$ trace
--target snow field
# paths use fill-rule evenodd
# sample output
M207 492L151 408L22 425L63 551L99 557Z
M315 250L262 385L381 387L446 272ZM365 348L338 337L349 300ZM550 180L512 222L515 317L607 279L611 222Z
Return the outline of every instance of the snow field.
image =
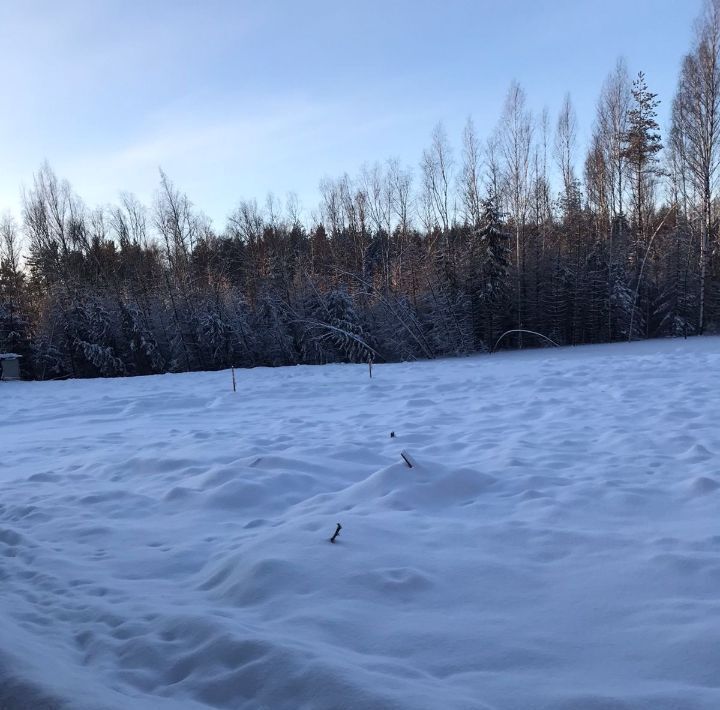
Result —
M233 393L229 371L112 380L3 383L0 389L0 585L0 707L141 708L387 709L558 710L716 710L720 705L720 474L717 455L720 451L720 338L538 351L375 367L340 365L236 371L239 392ZM419 465L410 470L399 456L406 449ZM328 543L338 521L344 526L335 545Z

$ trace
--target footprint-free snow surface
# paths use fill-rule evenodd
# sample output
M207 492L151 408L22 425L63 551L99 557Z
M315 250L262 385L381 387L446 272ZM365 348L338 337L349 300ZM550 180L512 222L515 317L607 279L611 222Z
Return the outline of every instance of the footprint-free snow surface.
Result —
M229 371L108 380L0 383L0 707L113 709L220 708L312 709L683 710L720 709L720 338L528 352L376 367L371 381L366 367L345 365L238 371L234 394ZM343 527L335 545L328 541L339 521ZM417 465L410 469L400 456L404 450Z

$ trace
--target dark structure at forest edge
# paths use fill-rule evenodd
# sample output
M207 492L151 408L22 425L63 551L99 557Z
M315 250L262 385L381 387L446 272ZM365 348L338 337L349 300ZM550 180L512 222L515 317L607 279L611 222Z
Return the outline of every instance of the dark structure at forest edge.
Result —
M604 85L581 180L576 174L576 119L568 98L563 106L551 140L547 119L532 120L519 85L512 85L496 135L481 145L469 120L457 162L441 126L436 127L416 179L395 161L363 170L359 178L323 181L321 217L309 230L301 224L292 199L283 217L273 199L263 212L252 202L242 202L219 234L163 174L155 203L149 210L127 195L118 206L91 211L45 165L24 197L23 228L29 247L24 267L18 244L19 227L9 218L0 223L0 349L20 353L26 376L38 378L128 375L241 366L409 359L489 350L503 330L520 327L538 331L559 344L572 344L702 333L720 321L720 268L715 181L720 154L720 22L716 2L709 2L698 27L695 43L682 66L669 132L662 145L656 114L658 102L641 73L631 86L621 61ZM555 192L549 182L549 161L554 161L562 183ZM505 348L532 343L518 335L503 341Z
M10 381L20 379L20 364L21 356L14 353L0 353L0 381Z

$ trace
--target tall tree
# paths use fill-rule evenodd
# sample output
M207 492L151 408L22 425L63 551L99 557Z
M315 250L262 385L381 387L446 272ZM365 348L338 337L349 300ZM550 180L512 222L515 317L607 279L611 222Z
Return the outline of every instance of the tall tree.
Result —
M463 217L466 224L476 227L480 224L482 215L481 198L481 151L473 120L469 117L463 130L462 145L462 169L459 177L460 185L460 194L463 212Z
M683 62L677 92L673 104L671 131L675 156L681 160L699 201L701 217L700 234L700 271L698 329L702 333L705 326L705 303L707 266L713 227L713 194L715 187L720 156L720 2L716 0L707 0L703 13L696 25L695 45Z
M567 213L577 206L577 183L574 166L574 156L577 138L577 118L568 93L564 99L558 118L555 136L555 155L563 184L563 195L562 199L564 211Z
M530 179L531 161L531 150L533 131L531 114L527 108L525 92L517 82L512 82L506 98L504 108L499 127L498 137L500 150L503 160L502 174L506 202L514 224L515 238L515 260L517 284L517 321L520 328L523 323L523 270L525 228L531 197L531 183Z
M443 124L438 122L433 130L430 148L423 152L421 167L423 182L423 200L425 204L425 214L431 215L435 222L445 234L449 230L451 222L451 197L450 192L452 181L453 160L451 148Z
M632 104L628 114L628 127L625 133L621 155L626 159L633 178L633 196L636 227L640 242L645 243L648 217L647 213L650 206L655 179L660 173L658 154L662 147L656 110L659 103L655 93L649 92L643 71L639 73L632 87Z
M628 118L631 102L631 87L626 65L623 59L619 59L613 72L606 78L597 107L597 115L592 142L602 151L602 160L607 166L606 175L610 214L611 219L621 218L624 213L624 197L626 186L627 161L624 152L624 143L628 128Z

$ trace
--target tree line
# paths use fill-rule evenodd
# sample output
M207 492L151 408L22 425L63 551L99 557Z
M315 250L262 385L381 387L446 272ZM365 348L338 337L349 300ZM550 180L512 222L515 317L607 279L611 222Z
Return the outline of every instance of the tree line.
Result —
M457 147L438 123L415 170L394 160L363 167L358 175L322 180L318 213L311 221L302 220L296 198L241 201L219 230L162 171L153 205L142 205L132 194L122 194L117 204L91 209L44 164L23 194L21 221L7 215L0 220L0 352L18 352L26 376L39 379L130 375L264 365L428 358L542 344L529 330L562 345L697 334L716 329L720 318L717 176L720 145L720 0L708 0L696 25L693 43L680 69L669 129L663 137L657 121L658 100L642 71L632 80L620 59L601 89L591 138L584 157L578 153L576 115L568 95L554 121L546 111L534 117L519 83L511 84L496 131L482 139L469 118Z

